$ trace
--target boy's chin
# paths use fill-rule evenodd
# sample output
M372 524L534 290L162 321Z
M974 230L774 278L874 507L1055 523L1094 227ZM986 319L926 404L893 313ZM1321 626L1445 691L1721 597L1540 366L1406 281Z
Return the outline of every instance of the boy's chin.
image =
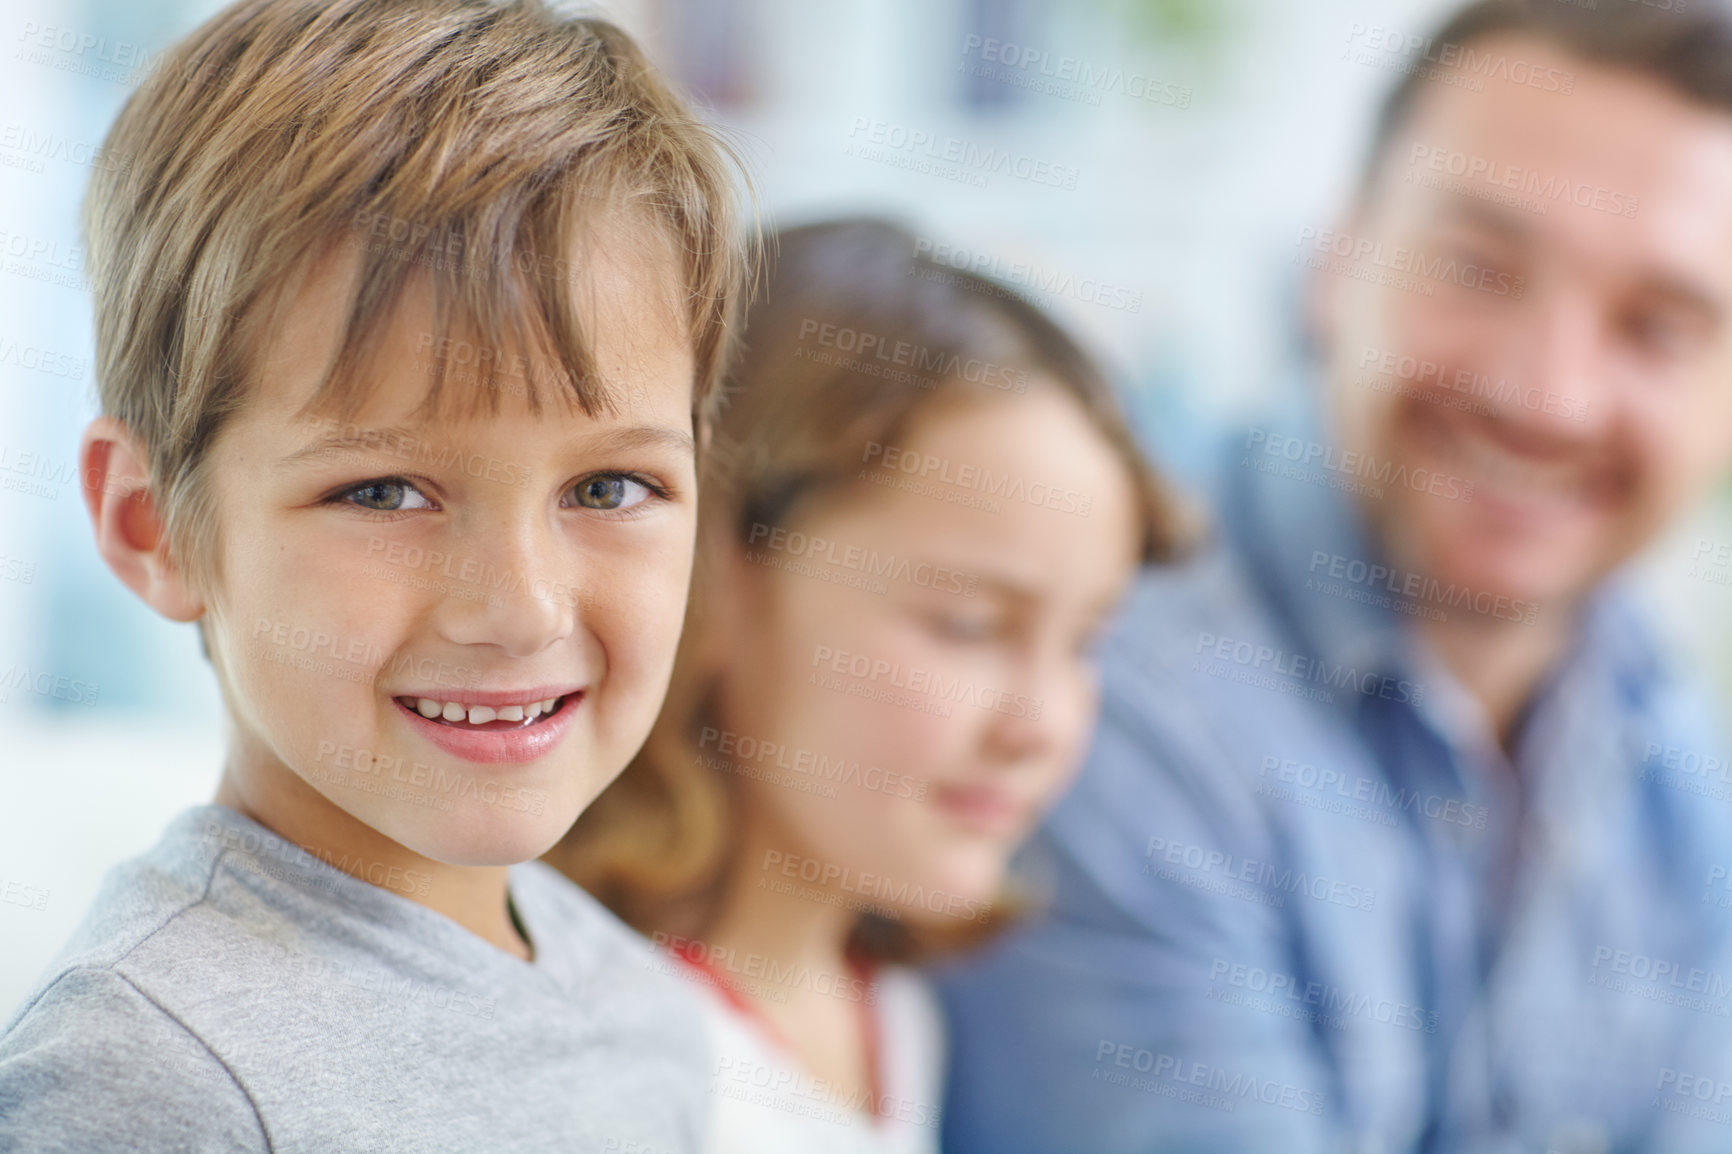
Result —
M554 814L550 808L542 813L481 814L449 813L430 815L429 819L415 822L415 827L399 833L387 830L401 845L424 857L447 865L465 867L502 867L536 859L553 847L575 821L578 812Z

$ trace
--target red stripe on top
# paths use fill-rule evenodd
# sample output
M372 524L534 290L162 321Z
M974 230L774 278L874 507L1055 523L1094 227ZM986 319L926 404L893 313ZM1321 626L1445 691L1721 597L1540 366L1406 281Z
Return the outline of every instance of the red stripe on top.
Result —
M693 970L708 976L727 1004L751 1020L775 1045L799 1061L799 1052L772 1020L753 1002L735 989L731 976L714 965L706 956L701 943L689 942L681 948L667 950L670 954ZM875 1124L881 1124L886 1116L882 1108L883 1097L881 1064L883 1060L881 1023L873 1005L863 996L858 1003L870 1100L869 1115ZM869 988L876 984L875 967L863 959L849 957L848 963L851 974Z

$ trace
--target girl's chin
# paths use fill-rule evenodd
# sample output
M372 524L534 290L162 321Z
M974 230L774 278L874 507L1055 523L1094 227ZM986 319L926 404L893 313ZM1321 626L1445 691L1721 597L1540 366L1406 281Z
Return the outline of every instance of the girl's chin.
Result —
M997 897L1003 886L1006 874L1005 863L996 857L990 862L957 863L953 868L932 871L924 887L928 902L941 921L958 915L944 905L953 899L956 904L971 903L976 907L983 907Z

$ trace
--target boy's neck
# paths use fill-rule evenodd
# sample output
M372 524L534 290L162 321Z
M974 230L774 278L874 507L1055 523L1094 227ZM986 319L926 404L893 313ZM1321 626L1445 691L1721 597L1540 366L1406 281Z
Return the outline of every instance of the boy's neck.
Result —
M508 866L455 866L418 855L333 804L285 766L278 765L275 771L245 772L236 763L244 755L231 753L213 802L236 811L335 868L437 912L497 948L521 960L533 960L533 947L519 931L509 909ZM402 885L381 884L377 879L415 879Z

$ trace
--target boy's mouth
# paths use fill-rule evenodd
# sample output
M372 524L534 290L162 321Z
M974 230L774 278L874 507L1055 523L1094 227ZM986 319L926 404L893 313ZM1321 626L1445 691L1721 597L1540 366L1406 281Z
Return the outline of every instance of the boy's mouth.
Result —
M568 704L583 697L582 691L542 700L502 706L483 706L425 698L399 697L395 700L406 710L417 713L428 720L454 729L487 732L521 730L544 724Z

